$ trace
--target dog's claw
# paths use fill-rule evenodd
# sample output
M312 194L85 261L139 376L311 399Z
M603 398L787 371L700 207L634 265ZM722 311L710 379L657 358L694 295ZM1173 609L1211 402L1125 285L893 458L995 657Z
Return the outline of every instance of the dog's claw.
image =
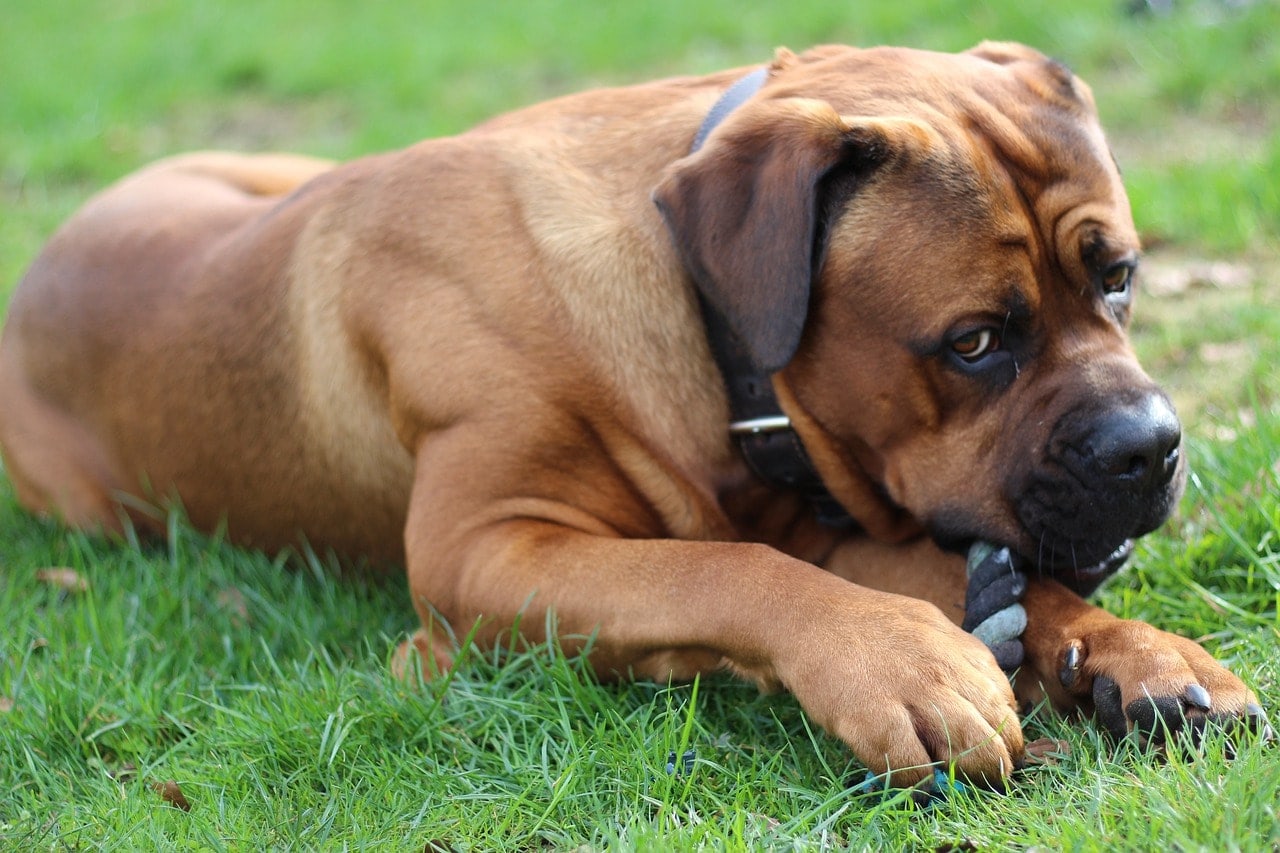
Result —
M1258 732L1261 739L1264 743L1272 742L1277 738L1269 722L1268 716L1265 711L1260 705L1250 703L1244 708L1249 728Z
M1069 689L1073 688L1079 679L1084 657L1082 644L1077 640L1072 640L1065 653L1063 665L1059 675L1060 682L1064 688Z
M1189 685L1184 692L1183 699L1186 704L1202 711L1209 711L1212 707L1212 700L1210 694L1201 685L1193 683Z

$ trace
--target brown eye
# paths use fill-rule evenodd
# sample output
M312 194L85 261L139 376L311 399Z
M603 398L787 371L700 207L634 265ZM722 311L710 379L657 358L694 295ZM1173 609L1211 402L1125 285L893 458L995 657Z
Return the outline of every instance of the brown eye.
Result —
M985 328L968 333L957 338L951 344L953 352L960 358L967 362L975 362L991 352L999 350L1001 341L997 331L990 328Z
M1126 264L1116 264L1108 269L1103 275L1102 284L1104 292L1109 295L1121 294L1128 290L1133 272L1132 267Z

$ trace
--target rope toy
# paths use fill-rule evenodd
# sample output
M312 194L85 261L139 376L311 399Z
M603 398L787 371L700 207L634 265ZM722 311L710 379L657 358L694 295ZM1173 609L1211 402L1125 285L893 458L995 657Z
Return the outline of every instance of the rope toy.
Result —
M1027 614L1021 602L1027 587L1027 576L1016 568L1014 557L1007 547L998 547L990 542L977 541L970 547L966 565L968 581L965 603L965 617L961 627L988 645L1002 670L1011 671L1022 665L1025 654L1021 638L1027 626Z

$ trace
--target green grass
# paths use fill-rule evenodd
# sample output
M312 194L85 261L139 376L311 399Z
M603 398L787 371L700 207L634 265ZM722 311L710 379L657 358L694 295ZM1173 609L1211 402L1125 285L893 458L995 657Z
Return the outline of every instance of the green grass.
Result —
M1159 761L1110 744L1093 729L1041 715L1027 723L1030 736L1066 739L1070 753L1057 764L1028 769L1006 797L972 791L922 811L905 798L851 795L844 782L861 774L844 747L810 728L795 702L719 677L695 685L596 684L577 662L546 648L470 656L447 684L400 684L387 675L387 657L415 620L401 579L370 583L320 560L276 561L176 527L170 543L137 547L89 538L26 516L0 481L0 734L0 847L11 849L378 849L771 848L937 849L968 840L981 849L1274 849L1280 842L1278 750L1249 747L1230 763L1214 742L1196 759ZM586 86L760 61L778 44L893 42L956 50L984 38L1023 39L1067 61L1092 82L1130 188L1141 230L1179 256L1225 256L1250 264L1253 283L1143 299L1136 341L1152 373L1172 387L1187 418L1195 478L1179 515L1100 596L1110 609L1197 637L1250 682L1272 710L1280 703L1280 408L1277 245L1280 240L1280 5L1259 1L1236 13L1207 0L1166 18L1128 17L1114 0L1061 4L925 2L752 4L661 0L640 4L381 2L47 0L7 4L0 38L0 296L8 292L49 232L95 188L157 156L195 147L280 148L343 158L457 130L506 108ZM36 579L47 566L71 567L89 582L83 593L61 591ZM692 775L667 775L668 752L697 751ZM192 809L169 806L152 785L175 779Z

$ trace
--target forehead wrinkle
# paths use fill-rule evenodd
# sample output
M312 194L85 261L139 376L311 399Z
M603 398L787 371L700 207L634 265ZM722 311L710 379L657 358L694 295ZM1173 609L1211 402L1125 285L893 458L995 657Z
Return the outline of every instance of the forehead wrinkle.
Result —
M1116 217L1116 210L1128 211L1128 204L1108 146L1091 109L1068 109L1056 103L1045 103L1035 111L1036 121L1014 122L980 94L968 100L972 124L971 144L985 150L986 157L979 155L970 160L983 166L990 186L1007 206L1021 208L1023 221L1031 225L1031 234L1015 225L1001 242L1017 242L1019 233L1025 234L1029 252L1036 269L1046 272L1046 262L1067 271L1080 264L1080 230L1093 224L1103 231L1118 231L1119 240L1129 243L1131 226Z
M976 97L963 98L960 118L969 136L979 137L986 141L996 156L1019 172L1037 182L1048 180L1050 176L1050 167L1046 158L1028 134L1025 128L1011 118L988 99L975 92Z

